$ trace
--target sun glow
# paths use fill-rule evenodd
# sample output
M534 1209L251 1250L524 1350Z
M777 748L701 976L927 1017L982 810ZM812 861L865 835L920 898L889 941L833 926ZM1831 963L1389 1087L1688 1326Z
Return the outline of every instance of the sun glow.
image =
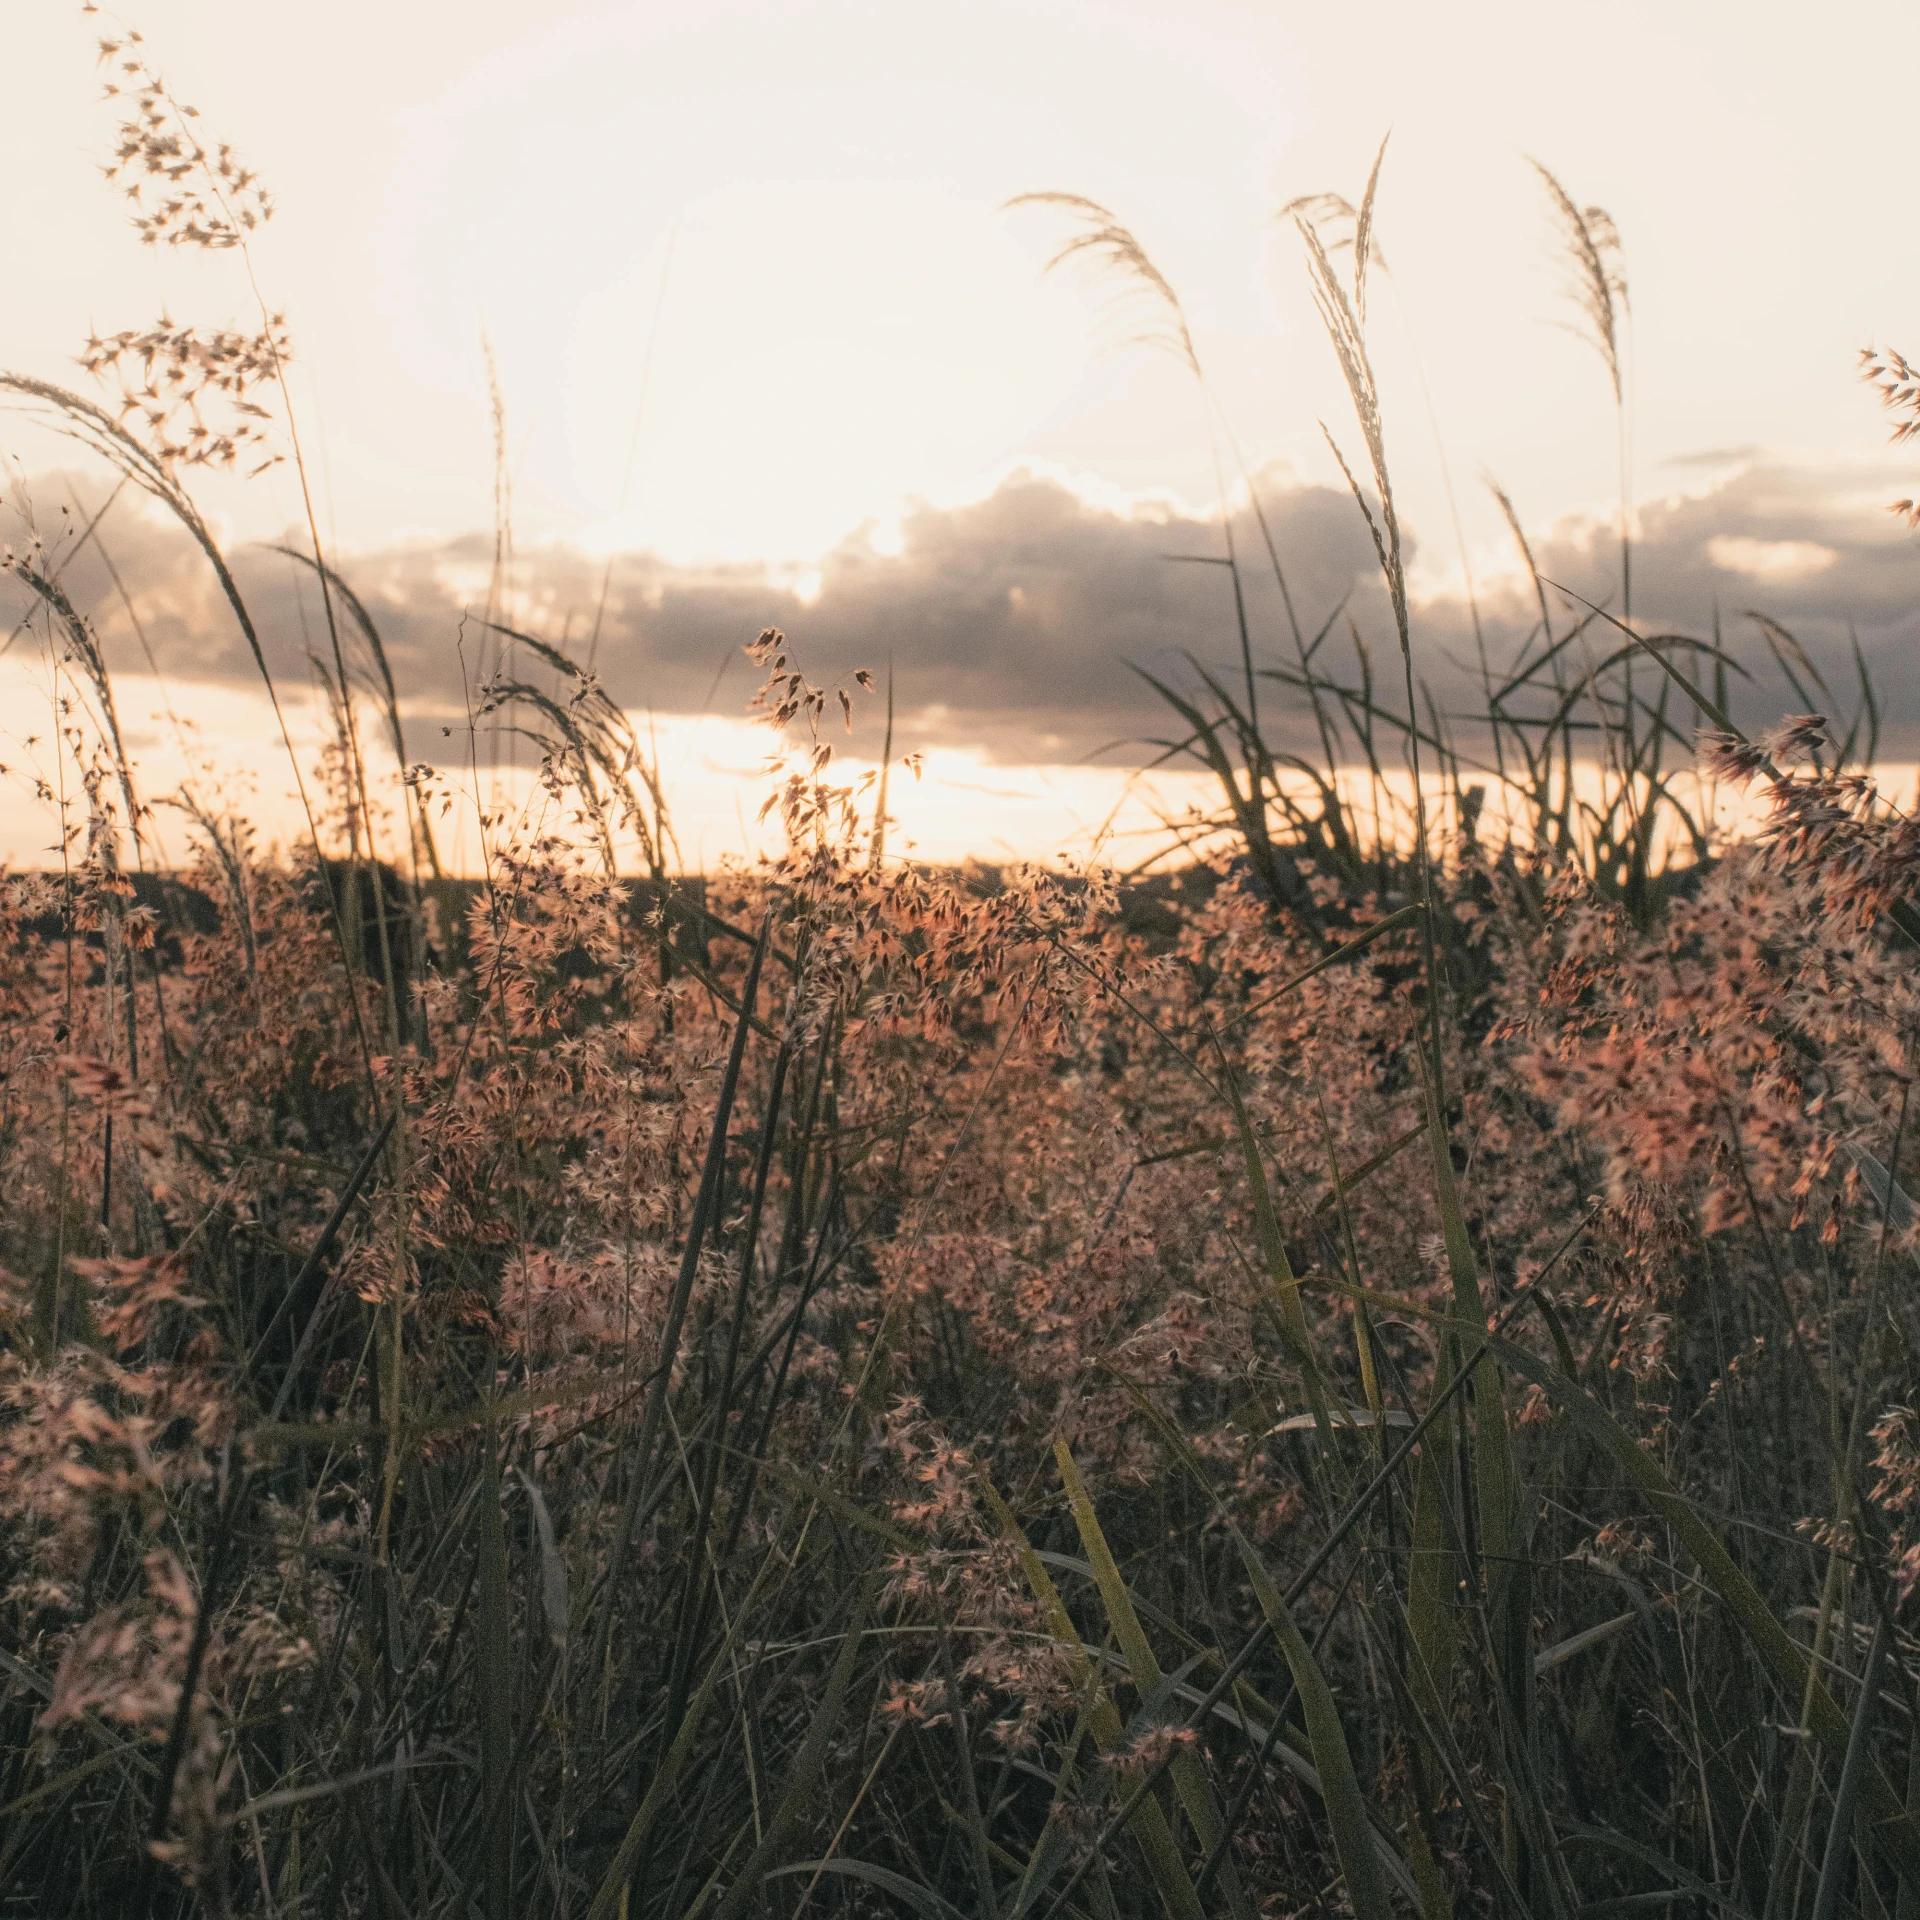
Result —
M989 205L926 180L866 181L829 178L749 180L698 195L650 235L643 231L607 250L602 278L555 314L549 286L505 284L488 295L487 310L511 417L520 366L551 356L533 391L551 407L524 438L525 497L561 510L596 555L645 548L679 561L814 558L863 522L912 496L941 500L975 490L1075 388L1089 354L1084 307L1067 289L1038 282L1031 255ZM430 242L410 266L423 277L439 272Z
M261 848L288 848L309 838L307 806L315 808L328 844L338 838L320 765L331 722L323 705L299 688L281 693L293 751L280 738L267 700L250 690L200 685L187 689L129 673L115 677L116 698L141 800L150 808L149 859L175 869L190 857L194 828L183 795L210 816L247 818ZM1096 766L1001 766L973 750L933 749L915 772L896 763L887 781L892 853L935 863L1097 857L1128 867L1152 853L1163 824L1208 803L1208 784L1201 776ZM779 822L757 816L778 777L772 763L782 744L765 727L744 718L631 714L636 736L657 759L679 868L696 873L779 849ZM88 810L80 766L58 750L51 700L80 698L79 689L22 660L0 662L0 698L12 719L0 737L0 864L43 871L61 861L62 828L83 835ZM463 715L410 714L410 747L435 762L433 828L448 869L477 875L486 865L477 822L482 809L497 821L492 838L581 833L577 801L548 792L526 752L493 764L470 748ZM396 768L367 730L366 754L376 806L375 837L383 858L403 858ZM850 754L834 758L833 780L865 789L869 814L879 768L874 758Z
M1199 824L1220 810L1219 787L1200 770L996 763L981 751L940 746L888 771L889 856L946 866L977 860L1099 861L1123 872L1223 850L1227 842ZM264 697L248 689L200 684L188 688L129 673L116 677L116 698L141 800L149 807L146 863L178 869L192 854L193 812L249 820L260 848L285 850L308 840L311 806L329 846L341 838L321 764L332 722L323 704L300 688L282 691L291 754ZM656 762L667 803L674 868L694 874L779 851L778 817L761 818L761 804L797 761L798 746L745 717L631 715L635 736ZM433 820L440 856L450 872L479 875L488 863L479 818L489 816L488 845L552 834L580 839L586 823L572 794L555 795L524 748L492 762L456 712L410 714L410 748L432 759ZM62 819L77 848L88 823L82 764L58 749L52 700L81 701L79 686L17 657L0 663L0 698L11 721L0 735L0 865L44 871L61 863ZM1342 768L1335 781L1344 805L1392 841L1410 831L1412 784L1398 768L1377 780L1362 768ZM1682 774L1675 789L1724 835L1751 830L1765 814L1765 789L1709 788ZM404 861L397 768L366 728L366 750L380 856ZM870 822L881 767L871 753L836 751L830 779L859 791ZM1482 840L1527 828L1494 791L1484 801ZM1920 769L1886 762L1875 768L1885 792L1911 794ZM638 844L627 834L615 842L625 870L639 871ZM1427 801L1436 819L1448 813L1449 794L1434 780ZM1585 767L1581 781L1599 793L1599 769Z

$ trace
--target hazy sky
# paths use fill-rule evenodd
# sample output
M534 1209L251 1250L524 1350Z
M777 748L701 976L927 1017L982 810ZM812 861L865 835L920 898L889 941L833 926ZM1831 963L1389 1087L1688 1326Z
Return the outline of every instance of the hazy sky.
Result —
M275 188L280 210L255 252L261 287L288 315L323 532L404 640L424 697L446 698L457 611L485 577L494 481L482 329L503 387L525 618L579 633L604 554L621 556L602 664L619 698L669 713L698 708L710 658L777 618L825 656L895 650L926 738L1028 764L1074 760L1141 713L1121 660L1220 637L1205 570L1164 567L1165 530L1216 492L1202 416L1187 376L1163 356L1116 351L1097 296L1039 271L1061 230L1043 211L998 212L1009 195L1050 188L1095 196L1130 224L1182 296L1223 409L1326 614L1370 569L1317 423L1356 441L1282 203L1319 190L1359 197L1377 143L1391 129L1377 228L1391 274L1372 301L1391 452L1435 642L1460 636L1443 445L1474 570L1491 605L1513 552L1481 477L1493 476L1588 592L1609 593L1616 448L1606 373L1569 329L1532 153L1619 223L1632 287L1633 480L1668 618L1764 601L1839 635L1851 616L1894 672L1916 652L1905 540L1883 505L1913 487L1853 363L1867 341L1920 348L1920 256L1911 240L1907 10L1888 4L1460 4L1101 0L698 0L698 4L153 0L121 21L38 0L11 10L0 154L16 198L0 365L83 385L71 356L87 332L175 320L247 326L257 318L235 258L142 251L98 168L114 132L91 56L96 33L133 23L174 89ZM167 675L236 681L248 672L216 607L118 508L113 533ZM210 479L197 489L237 542L277 535L300 517L286 466L253 483ZM0 446L29 477L63 457L38 428L0 422ZM96 609L111 650L132 645L102 579Z
M622 4L150 0L132 19L172 85L276 187L281 209L258 253L263 287L290 312L332 528L352 548L486 524L492 491L480 329L492 335L508 408L518 533L700 557L808 558L907 497L966 498L1020 455L1132 489L1213 490L1193 395L1170 364L1101 352L1096 313L1080 288L1037 284L1052 227L994 209L1022 189L1062 188L1101 198L1132 225L1187 301L1202 350L1247 455L1330 476L1315 417L1349 430L1280 203L1311 190L1359 194L1375 144L1391 128L1379 229L1400 297L1378 296L1375 324L1407 508L1437 565L1446 521L1415 348L1474 540L1496 541L1476 476L1496 473L1534 522L1609 501L1615 468L1603 372L1564 330L1531 152L1620 223L1634 294L1636 485L1649 494L1702 483L1701 457L1757 446L1801 456L1863 451L1881 429L1851 367L1857 345L1920 327L1920 260L1910 238L1908 108L1896 47L1912 19L1895 5L1625 4L1134 4L1132 0ZM13 10L0 149L19 201L0 362L55 374L89 326L247 317L232 261L143 254L94 168L112 131L89 55L99 17L41 2ZM242 533L278 527L294 514L285 479L214 491Z

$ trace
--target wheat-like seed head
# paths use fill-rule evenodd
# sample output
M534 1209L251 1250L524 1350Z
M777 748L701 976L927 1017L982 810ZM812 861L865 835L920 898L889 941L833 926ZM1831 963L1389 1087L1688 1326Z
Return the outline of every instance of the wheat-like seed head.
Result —
M1327 191L1298 196L1284 204L1276 217L1291 221L1303 231L1312 233L1314 243L1328 257L1350 248L1354 251L1352 309L1361 329L1365 327L1367 278L1371 266L1390 272L1374 231L1374 204L1389 134L1382 139L1371 168L1361 204L1357 208L1339 192Z
M1390 273L1390 268L1372 228L1371 207L1358 208L1341 193L1326 191L1294 197L1280 208L1276 219L1307 223L1319 236L1324 249L1330 257L1357 247L1364 217L1366 228L1367 267ZM1364 291L1359 303L1361 319L1364 323Z
M1898 445L1920 436L1920 372L1894 349L1861 348L1859 356L1861 378L1874 387L1884 408L1892 417L1889 439ZM1920 528L1920 500L1904 498L1891 504L1890 511L1901 518L1911 528Z
M1294 222L1306 248L1313 298L1335 350L1367 448L1381 508L1377 521L1332 433L1323 426L1324 435L1365 519L1393 602L1403 653L1408 645L1404 568L1399 528L1387 462L1378 390L1365 338L1366 269L1376 253L1373 237L1373 212L1387 141L1384 137L1374 159L1361 205L1355 216L1351 243L1354 255L1351 291L1343 285L1308 208L1340 201L1338 196L1313 196L1292 203Z

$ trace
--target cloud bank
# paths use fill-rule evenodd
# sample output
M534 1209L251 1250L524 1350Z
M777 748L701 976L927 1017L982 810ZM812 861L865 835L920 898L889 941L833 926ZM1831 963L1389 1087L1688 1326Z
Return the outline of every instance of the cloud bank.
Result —
M1106 501L1041 472L1017 471L974 503L907 510L894 541L863 528L799 578L748 566L679 567L642 552L605 560L562 545L517 553L511 562L512 622L587 656L623 706L664 714L740 711L753 682L740 648L767 624L785 628L815 680L893 669L899 745L971 746L1007 763L1147 763L1170 726L1165 707L1135 668L1192 688L1195 661L1238 675L1238 631L1220 524L1165 501ZM1742 716L1761 722L1794 705L1747 610L1760 610L1793 632L1828 675L1842 720L1854 702L1851 640L1856 637L1886 714L1882 753L1920 758L1920 546L1883 510L1880 474L1755 459L1707 489L1641 506L1634 560L1634 612L1643 629L1722 633L1756 676L1735 695ZM48 474L11 494L0 536L19 547L29 512L74 600L93 620L110 661L130 672L154 664L190 708L192 683L252 683L256 668L204 562L178 533L125 493L84 543L75 537L105 498L97 483ZM456 716L494 655L481 627L494 560L491 535L342 556L337 563L381 629L404 702L423 715ZM1367 530L1348 496L1263 474L1258 493L1298 620L1309 637L1331 623L1319 660L1351 678L1357 626L1385 689L1398 684L1397 649ZM276 676L303 677L327 630L311 573L266 547L243 547L232 558ZM1416 661L1444 711L1465 713L1477 697L1476 643L1465 597L1441 591L1415 605ZM1531 535L1540 572L1575 592L1618 606L1617 531L1605 522L1565 522ZM1279 667L1294 657L1292 631L1256 517L1243 507L1233 522L1257 664ZM1478 602L1486 648L1498 669L1538 619L1531 585L1509 555L1481 555ZM1308 744L1298 698L1267 682L1262 713L1283 744ZM0 580L9 628L19 613L18 588Z

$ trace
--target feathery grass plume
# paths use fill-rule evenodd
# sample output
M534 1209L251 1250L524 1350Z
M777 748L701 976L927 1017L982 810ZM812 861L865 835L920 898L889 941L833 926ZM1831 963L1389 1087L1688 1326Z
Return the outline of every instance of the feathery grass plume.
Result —
M1413 777L1417 864L1430 858L1420 754L1421 743L1402 540L1386 454L1380 399L1365 336L1367 274L1377 251L1372 243L1373 209L1387 144L1384 137L1375 157L1354 226L1351 292L1342 284L1319 233L1303 208L1295 213L1295 227L1305 244L1314 303L1334 348L1367 450L1379 511L1375 514L1331 431L1321 422L1323 433L1366 524L1388 592L1403 663L1407 709L1407 737Z
M1249 840L1276 902L1299 909L1307 905L1304 889L1294 883L1285 860L1272 857L1266 825L1269 805L1283 804L1275 761L1261 728L1259 680L1220 442L1225 433L1268 555L1328 759L1322 796L1334 796L1331 737L1291 589L1266 512L1240 449L1208 382L1179 295L1133 233L1106 206L1080 195L1044 192L1023 194L1004 203L1003 211L1033 205L1067 213L1072 230L1046 262L1046 274L1077 265L1099 286L1114 292L1110 310L1121 324L1121 343L1170 353L1193 377L1202 407L1219 504L1224 556L1169 555L1168 559L1222 565L1231 585L1242 672L1241 699L1230 698L1211 676L1202 675L1220 705L1220 717L1166 750L1170 759L1190 752L1220 778L1230 819L1242 827L1258 822ZM1325 837L1339 845L1349 838L1337 808L1321 824ZM1223 733L1237 746L1245 781L1244 792L1221 745Z
M1623 619L1632 620L1630 520L1632 508L1630 424L1626 392L1625 339L1631 312L1623 246L1613 216L1597 205L1581 206L1540 159L1527 157L1546 192L1558 240L1563 292L1579 318L1569 328L1595 350L1608 374L1615 407L1620 496L1621 593Z
M1364 246L1370 257L1370 266L1392 276L1372 225L1372 207L1357 208L1338 192L1325 191L1296 197L1283 205L1276 217L1290 223L1303 218L1318 232L1329 255ZM1483 689L1490 697L1492 684L1478 590L1453 483L1452 471L1432 394L1409 324L1407 335L1442 476L1474 635ZM1365 286L1363 278L1356 287L1357 319L1365 326ZM1503 743L1498 728L1495 732L1496 768Z
M1616 404L1624 403L1624 327L1630 311L1623 247L1613 217L1600 206L1581 206L1543 162L1529 155L1528 160L1546 191L1560 242L1563 291L1579 317L1572 329L1595 350L1608 374Z
M1297 196L1283 204L1275 218L1291 223L1302 219L1321 235L1322 243L1330 257L1348 249L1357 250L1361 239L1362 210L1340 193L1329 190ZM1391 272L1371 225L1371 209L1367 210L1366 246L1372 267ZM1358 301L1360 320L1365 324L1364 301Z
M91 338L81 365L123 386L123 406L118 416L54 383L0 371L0 394L48 416L57 430L104 459L173 514L205 556L244 636L272 707L317 856L320 830L257 628L212 530L178 476L182 466L231 464L269 414L248 396L270 380L278 388L315 557L321 554L317 522L287 385L285 323L268 309L254 276L248 238L272 217L273 199L258 176L223 143L210 150L193 129L199 110L180 103L148 62L139 33L130 29L98 41L99 61L111 69L105 97L125 103L114 157L103 170L109 181L123 181L143 243L237 255L261 317L260 333L204 336L167 321L147 334ZM224 433L206 427L198 405L211 392L238 416ZM325 570L320 583L338 683L347 681ZM351 945L335 902L335 929L344 965L353 965ZM352 1014L366 1060L373 1058L356 1002ZM140 387L132 387L129 363L138 360ZM181 408L193 424L176 433Z
M513 493L506 402L496 357L489 334L482 328L481 345L486 376L489 423L493 456L493 552L484 618L489 622L515 615L514 598Z
M512 473L505 394L490 336L483 325L479 336L486 377L488 415L493 459L492 490L492 555L482 619L481 680L489 686L508 678L512 631L521 621L515 588ZM489 760L492 782L490 805L500 805L501 727L496 719L490 729ZM507 754L512 755L513 734L507 733Z
M1413 713L1410 640L1402 544L1387 466L1379 395L1365 339L1367 269L1377 253L1371 241L1373 203L1387 146L1384 139L1374 161L1355 226L1350 294L1333 267L1329 252L1306 210L1317 197L1298 203L1294 223L1306 247L1314 302L1333 345L1367 449L1379 507L1379 519L1367 503L1346 460L1324 423L1321 428L1366 521L1386 583L1409 678L1409 712Z
M1142 346L1172 354L1197 380L1203 378L1195 344L1178 294L1132 232L1107 207L1082 195L1050 191L1019 194L1004 203L1003 212L1024 207L1045 207L1068 215L1071 231L1047 260L1044 272L1052 273L1071 266L1082 271L1093 285L1112 294L1110 310L1121 325L1120 346Z

